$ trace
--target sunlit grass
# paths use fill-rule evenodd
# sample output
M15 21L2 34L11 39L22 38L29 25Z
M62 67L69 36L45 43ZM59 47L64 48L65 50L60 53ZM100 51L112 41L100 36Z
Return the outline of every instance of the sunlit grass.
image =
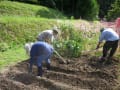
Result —
M13 65L17 63L25 60L29 58L28 57L25 52L23 47L17 47L10 49L4 52L0 52L0 69Z
M37 17L52 18L64 18L65 16L60 12L56 10L53 10L53 9L42 6L28 4L12 1L1 1L0 4L0 15L7 16L5 15L10 16L18 16L33 17Z
M53 26L56 24L56 20L50 19L41 18L29 17L23 17L15 16L17 17L7 16L1 16L0 19L0 32L1 40L0 38L1 43L6 43L8 46L12 43L21 44L23 44L27 42L34 41L36 40L36 36L42 31L46 29L50 29L54 27Z
M50 19L37 17L29 17L21 16L23 17L19 16L13 16L15 17L11 16L0 16L0 21L5 22L14 22L12 21L19 22L23 22L34 21L47 20L48 21L53 20L55 19Z

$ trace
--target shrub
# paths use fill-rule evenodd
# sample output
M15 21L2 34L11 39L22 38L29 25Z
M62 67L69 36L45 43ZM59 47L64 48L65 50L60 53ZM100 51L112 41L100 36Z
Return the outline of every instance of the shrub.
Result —
M108 21L110 21L114 20L118 17L120 16L120 0L116 0L112 5L112 9L108 11L108 13L106 17Z
M60 40L54 42L54 45L55 49L61 53L61 55L63 55L67 57L79 57L81 54L82 49L83 51L83 45L82 45L84 41L84 40L81 36L81 32L75 30L75 29L72 24L72 23L65 22L63 23L62 23L60 27L62 31L60 32L62 32L61 35L63 37L60 37Z

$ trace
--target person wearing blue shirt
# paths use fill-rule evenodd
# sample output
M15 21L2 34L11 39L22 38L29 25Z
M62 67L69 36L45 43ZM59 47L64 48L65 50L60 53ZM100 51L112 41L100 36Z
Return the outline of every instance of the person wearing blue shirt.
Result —
M42 69L42 65L43 59L47 64L47 69L50 70L50 59L54 50L52 46L46 42L40 41L36 41L38 42L35 42L32 46L30 53L30 59L29 64L30 62L29 71L30 72L32 72L32 67L34 63L37 67L38 69L38 76L42 76L42 72L43 74Z
M101 61L99 62L103 63L104 62L106 57L107 57L108 52L110 49L110 54L108 56L108 60L106 61L107 63L111 62L111 59L110 59L114 54L116 51L118 46L119 36L112 28L102 28L100 31L101 33L98 44L97 45L96 49L98 49L100 45L103 41L104 39L106 41L103 47L103 56L101 57Z

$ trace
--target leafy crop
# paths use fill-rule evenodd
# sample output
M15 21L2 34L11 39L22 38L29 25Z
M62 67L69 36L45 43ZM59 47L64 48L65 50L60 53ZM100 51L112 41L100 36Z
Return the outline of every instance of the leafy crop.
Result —
M97 33L93 32L84 32L80 30L76 30L72 24L72 23L65 22L60 25L61 31L61 38L60 36L59 40L55 41L54 44L55 49L61 53L61 55L68 57L78 57L80 56L82 51L91 49L95 48L95 47L97 40L96 40L98 37Z

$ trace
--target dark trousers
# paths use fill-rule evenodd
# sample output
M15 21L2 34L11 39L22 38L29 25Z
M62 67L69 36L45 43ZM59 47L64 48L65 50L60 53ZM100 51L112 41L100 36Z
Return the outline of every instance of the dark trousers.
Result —
M43 74L42 66L38 66L38 72L37 76L42 76ZM47 70L50 70L50 63L47 63Z
M42 67L40 65L38 68L38 75L36 76L42 76L43 72Z
M103 47L103 57L106 57L108 53L109 49L110 51L110 53L108 57L112 57L116 51L118 46L118 40L114 41L106 41Z

